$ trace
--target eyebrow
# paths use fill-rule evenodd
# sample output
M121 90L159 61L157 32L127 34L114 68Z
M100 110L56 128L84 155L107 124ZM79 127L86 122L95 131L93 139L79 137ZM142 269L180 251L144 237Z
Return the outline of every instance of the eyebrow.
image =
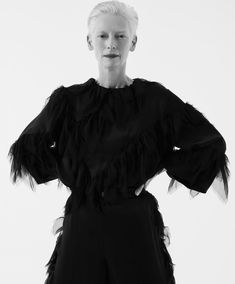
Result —
M117 31L117 33L127 32L124 30L122 31ZM102 32L106 32L104 31L98 31L101 33Z

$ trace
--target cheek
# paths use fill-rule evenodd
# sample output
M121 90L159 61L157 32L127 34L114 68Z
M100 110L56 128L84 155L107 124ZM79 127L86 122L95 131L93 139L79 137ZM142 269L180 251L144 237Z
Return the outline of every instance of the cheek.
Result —
M123 53L127 54L129 50L130 46L131 45L125 44L121 47L121 48L123 52Z
M104 44L101 42L97 42L96 44L96 48L98 51L102 51L104 48Z
M121 45L120 45L123 50L128 50L130 46L131 42L129 41L124 41L126 42L122 42Z

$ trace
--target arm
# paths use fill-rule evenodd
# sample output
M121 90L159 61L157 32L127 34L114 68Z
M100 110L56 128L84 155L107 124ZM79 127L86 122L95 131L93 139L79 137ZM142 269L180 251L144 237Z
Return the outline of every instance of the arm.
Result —
M169 105L173 105L166 118L166 124L167 132L170 138L170 148L164 160L164 164L168 175L171 179L168 190L170 192L180 184L182 184L190 190L190 194L193 198L200 193L206 193L210 187L212 185L223 201L228 201L228 181L230 173L228 167L229 160L226 154L226 142L221 134L203 114L187 102L185 104L182 100L167 89L165 89L166 94L169 98Z
M8 155L11 165L11 178L14 184L19 178L24 179L25 178L29 179L30 186L33 190L36 181L37 184L45 183L57 178L56 161L55 157L56 151L56 144L59 132L60 123L65 113L67 104L65 90L64 86L60 86L52 92L52 94L48 97L45 105L42 110L27 126L22 132L18 139L12 144L9 150Z

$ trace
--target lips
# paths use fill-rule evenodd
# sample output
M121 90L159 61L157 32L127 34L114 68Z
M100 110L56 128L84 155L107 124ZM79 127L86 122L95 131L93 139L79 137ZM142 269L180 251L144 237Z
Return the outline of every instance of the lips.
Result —
M104 55L104 57L110 57L111 58L118 57L118 55L114 54L107 54L109 55Z

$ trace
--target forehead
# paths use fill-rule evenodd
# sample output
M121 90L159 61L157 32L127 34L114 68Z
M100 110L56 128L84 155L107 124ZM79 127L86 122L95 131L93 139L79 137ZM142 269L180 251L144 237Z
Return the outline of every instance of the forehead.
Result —
M128 22L123 16L118 15L106 14L101 14L103 15L99 15L94 21L94 31L97 32L106 32L110 31L119 32L128 32L129 27Z

